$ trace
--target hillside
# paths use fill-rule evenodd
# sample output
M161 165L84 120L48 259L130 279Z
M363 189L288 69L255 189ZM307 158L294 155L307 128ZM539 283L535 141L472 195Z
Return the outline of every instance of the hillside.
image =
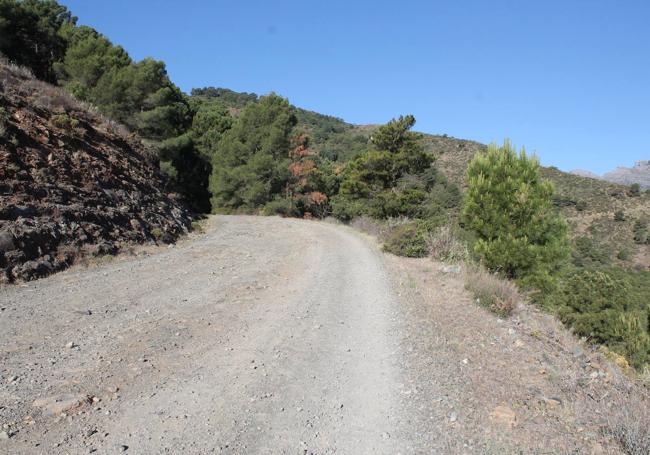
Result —
M573 239L586 238L592 246L591 254L598 256L604 255L610 259L623 265L637 265L645 268L650 267L650 246L646 244L637 244L634 239L634 228L637 221L650 219L650 195L643 193L638 196L631 195L628 187L613 183L564 172L552 167L542 167L543 176L553 182L555 189L554 203L569 222ZM425 135L426 146L437 158L437 163L441 170L453 181L464 184L466 166L476 152L484 148L484 144L442 136ZM624 214L624 220L615 220L615 214L619 211Z
M635 242L635 223L650 220L650 194L644 192L638 196L631 195L627 186L562 171L552 167L542 168L543 175L554 183L555 189L555 204L569 222L573 240L582 245L583 253L596 261L607 262L611 261L626 266L650 267L650 245ZM335 161L346 162L368 149L370 137L378 125L352 125L338 118L321 114L295 107L298 123L298 129L310 136L312 148L324 157ZM465 174L467 165L477 151L485 149L485 145L474 141L434 135L422 134L422 140L426 149L436 157L436 165L448 179L461 187L465 186ZM233 112L240 110L248 103L257 101L258 97L253 94L232 92L226 89L206 88L192 91L193 95L220 97L221 102ZM624 219L614 220L616 212L623 212Z
M172 242L181 234L188 231L191 221L188 212L175 196L166 192L165 183L158 169L158 161L135 137L127 135L123 127L106 119L88 106L78 102L63 90L34 79L29 72L15 66L0 62L0 270L0 281L19 279L29 280L67 267L81 256L91 256L116 252L127 244L152 241Z

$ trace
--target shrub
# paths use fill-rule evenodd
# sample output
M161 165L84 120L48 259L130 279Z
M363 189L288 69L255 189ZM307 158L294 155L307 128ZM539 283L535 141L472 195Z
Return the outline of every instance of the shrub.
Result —
M632 197L636 197L640 196L641 192L640 184L638 183L633 183L630 187L629 191L629 195Z
M294 217L298 215L298 211L295 205L291 199L287 198L278 198L269 202L263 207L262 212L265 215L269 216L278 215L284 217Z
M637 274L621 269L578 269L571 272L566 276L557 292L550 297L549 302L555 309L563 322L571 326L578 335L586 337L593 341L607 346L614 351L626 356L634 366L641 367L648 362L650 351L650 337L648 333L648 310L646 302L649 292L647 284L643 285L647 277L642 274Z
M395 227L388 234L384 246L384 250L391 253L399 256L414 257L425 257L429 252L427 243L426 232L417 222L409 222Z
M532 287L544 288L551 285L553 273L557 271L568 256L567 224L552 208L553 185L540 177L540 165L535 157L529 158L524 151L518 154L507 139L501 148L492 143L485 152L478 153L468 165L468 187L462 211L462 220L466 227L475 233L478 239L473 247L490 271L498 271L507 277L517 279Z
M638 244L644 244L648 242L648 235L647 222L644 220L637 220L634 225L633 230L633 235L634 241Z
M588 206L586 202L584 201L578 201L575 206L577 211L581 212L587 209Z
M449 225L444 225L437 228L427 236L427 242L428 248L432 257L438 260L448 262L466 262L469 258L469 251L467 245L460 241Z
M191 230L196 233L201 234L205 233L206 231L205 224L205 220L201 219L203 220L196 220L191 222Z
M624 248L618 252L617 257L619 260L626 261L630 260L631 256L630 252L628 249Z
M64 129L69 130L73 129L79 126L79 120L73 118L66 114L57 114L51 117L51 121L52 125L56 126L56 127Z
M614 217L614 221L621 222L625 221L626 219L625 213L623 211L619 210L615 212Z
M163 238L164 234L163 230L157 227L156 227L151 230L152 237L153 236L156 241L160 241Z
M606 265L610 263L610 254L599 244L591 237L582 236L577 238L575 241L575 246L572 255L573 263L578 266L602 265Z
M465 287L472 293L478 304L487 308L496 314L503 317L510 315L522 297L514 283L497 275L479 267L470 267L465 272Z
M650 410L643 401L626 399L620 399L613 403L612 412L607 413L607 424L604 430L605 434L615 439L621 446L626 454L633 455L646 455L650 453Z

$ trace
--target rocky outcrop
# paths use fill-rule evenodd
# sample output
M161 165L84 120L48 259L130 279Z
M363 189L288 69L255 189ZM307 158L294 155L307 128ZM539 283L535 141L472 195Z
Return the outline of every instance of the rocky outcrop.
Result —
M0 281L30 280L67 267L82 255L112 254L129 243L156 242L172 242L180 235L188 231L191 224L190 214L175 195L166 193L164 180L159 171L156 159L139 141L57 88L33 79L18 68L0 63Z
M630 185L637 182L643 189L650 189L650 160L644 160L642 161L637 161L633 168L619 167L603 175L603 179L615 183L626 185Z

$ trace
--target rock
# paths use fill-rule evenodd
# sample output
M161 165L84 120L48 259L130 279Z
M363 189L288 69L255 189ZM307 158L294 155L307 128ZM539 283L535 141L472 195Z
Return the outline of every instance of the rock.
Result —
M559 398L553 397L549 398L545 397L541 397L542 401L546 404L546 406L552 409L554 409L562 405L562 400Z
M448 274L457 274L461 272L461 267L458 265L446 265L441 267L440 271L443 273Z
M66 348L71 349L75 348L76 347L78 346L73 342L71 341L66 344Z
M490 418L494 421L500 424L513 428L516 424L516 415L514 411L510 408L506 406L496 406L490 415Z
M572 355L576 358L584 358L585 356L585 354L582 348L578 346L575 346L572 351Z
M385 432L381 433L382 440L383 439L390 439L391 436L390 435L388 432Z
M90 401L89 397L85 395L77 395L65 394L63 395L59 395L38 399L33 402L34 407L42 408L45 415L58 415L81 407L85 404L89 403Z
M8 440L10 437L9 433L6 431L0 431L0 440Z
M452 411L449 415L449 417L448 417L450 422L453 423L457 421L458 417L457 413Z
M11 233L3 230L0 234L0 253L11 251L15 250L14 238Z

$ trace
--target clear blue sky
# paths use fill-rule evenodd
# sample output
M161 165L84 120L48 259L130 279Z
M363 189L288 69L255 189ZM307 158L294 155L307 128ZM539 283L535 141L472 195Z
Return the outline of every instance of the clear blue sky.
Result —
M582 168L601 173L619 165L630 165L636 160L650 157L650 1L561 0L449 0L445 1L241 0L113 0L109 1L63 0L83 24L91 25L122 46L137 60L149 56L166 61L170 78L186 92L194 87L215 86L262 94L275 91L301 107L340 117L355 124L382 123L399 114L414 113L419 131L489 142L509 137L517 145L536 152L544 164L567 170Z

